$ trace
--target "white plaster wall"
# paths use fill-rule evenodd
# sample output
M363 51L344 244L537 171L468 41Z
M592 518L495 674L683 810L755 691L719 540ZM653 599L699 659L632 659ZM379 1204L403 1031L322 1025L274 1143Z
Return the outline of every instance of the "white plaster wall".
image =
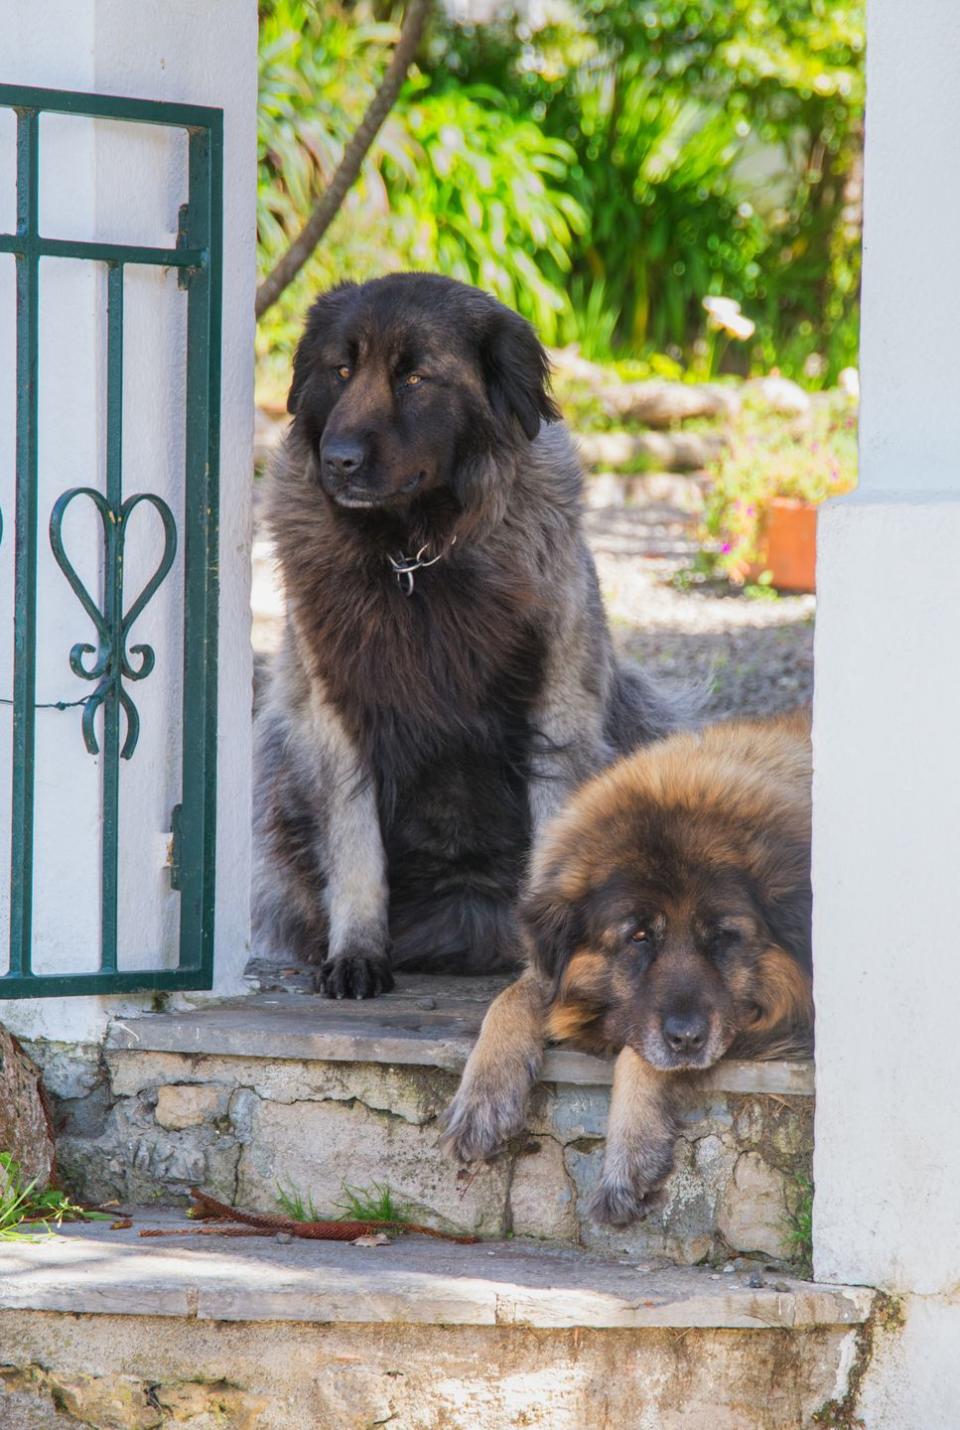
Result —
M860 488L822 511L820 516L814 738L814 954L817 1015L814 1264L818 1279L873 1284L900 1297L904 1329L878 1331L856 1410L869 1430L950 1430L960 1422L960 1125L955 1106L960 1080L960 923L957 916L960 852L960 295L955 279L960 210L960 7L953 0L868 0L868 25Z
M0 0L0 77L5 81L214 105L224 109L224 279L222 371L218 809L215 993L240 992L249 939L250 722L249 563L253 380L257 16L255 0L38 0ZM76 698L92 688L72 678L64 657L72 643L87 636L85 618L47 552L45 525L50 503L69 484L102 485L104 275L46 261L42 264L41 393L41 652L37 698ZM178 561L136 629L136 638L154 644L158 665L149 679L130 688L141 715L141 742L131 762L122 762L121 800L124 898L120 908L121 966L166 966L175 960L176 902L162 866L162 835L179 792L182 567ZM52 235L163 243L172 239L185 189L183 133L51 117L42 120L41 230ZM43 772L37 819L37 966L42 969L95 967L98 941L98 770L80 743L79 713L38 716L38 765ZM185 307L174 276L126 270L124 490L157 490L180 516L183 437L178 368L182 365ZM97 1037L109 1015L143 1006L145 999L81 998L0 1003L0 1019L24 1034L70 1040ZM12 482L12 260L0 260L0 470ZM91 590L97 590L95 527L79 509L69 520L69 550ZM0 602L12 610L12 502L4 489L8 531L0 550ZM158 546L149 518L131 535L130 566L141 570L153 564ZM0 781L0 869L9 869L9 785ZM0 122L0 181L13 181L12 124ZM12 686L9 620L0 639L0 674ZM9 766L10 715L0 706L0 767ZM12 207L0 196L0 222L9 227ZM6 899L6 875L0 877L0 902Z
M960 1282L960 1121L954 1103L960 1083L960 927L957 916L960 845L960 491L955 498L861 494L821 513L815 710L814 935L817 1024L817 1106L815 1136L815 1266L818 1277L928 1293L946 1290Z
M960 219L960 4L951 0L867 0L867 138L865 162L863 308L861 339L861 484L893 492L957 489L960 452L960 387L957 376L960 293L957 286L957 247Z
M905 1321L900 1328L875 1331L872 1356L858 1396L857 1413L868 1430L955 1430L960 1420L960 1398L956 1365L960 1336L960 1304L956 1299L909 1297L899 1306Z

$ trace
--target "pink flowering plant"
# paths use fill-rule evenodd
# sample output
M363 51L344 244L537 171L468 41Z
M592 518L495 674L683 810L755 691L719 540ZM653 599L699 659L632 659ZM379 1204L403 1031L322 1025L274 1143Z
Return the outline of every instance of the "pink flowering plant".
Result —
M810 412L802 417L790 418L746 408L731 436L730 444L712 464L702 524L702 555L697 567L708 576L723 576L741 585L759 559L764 518L773 499L790 497L816 506L828 498L848 492L857 484L857 411L855 401L841 391L818 395Z

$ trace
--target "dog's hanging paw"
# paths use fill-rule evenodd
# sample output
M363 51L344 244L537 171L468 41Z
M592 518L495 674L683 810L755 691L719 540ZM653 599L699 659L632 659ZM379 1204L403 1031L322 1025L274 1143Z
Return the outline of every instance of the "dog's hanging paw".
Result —
M488 1161L497 1155L510 1140L525 1129L525 1101L515 1086L496 1089L465 1088L461 1086L442 1118L440 1143L455 1160L465 1164Z
M321 966L316 975L317 989L330 999L369 999L390 991L394 985L394 978L387 958L365 952L352 953L348 951L331 958Z
M605 1179L601 1178L587 1209L590 1217L596 1224L615 1227L624 1227L642 1219L661 1205L663 1201L662 1188L647 1189L643 1183L633 1183L616 1178Z

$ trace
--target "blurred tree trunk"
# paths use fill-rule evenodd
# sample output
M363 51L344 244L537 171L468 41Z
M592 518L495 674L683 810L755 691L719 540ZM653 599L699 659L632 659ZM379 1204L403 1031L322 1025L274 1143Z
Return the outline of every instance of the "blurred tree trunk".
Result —
M379 130L394 104L419 45L432 5L432 0L409 0L398 41L382 81L361 122L346 146L340 162L329 185L318 201L305 226L257 289L255 311L258 321L277 300L303 267L337 214L349 190L357 178L363 161Z

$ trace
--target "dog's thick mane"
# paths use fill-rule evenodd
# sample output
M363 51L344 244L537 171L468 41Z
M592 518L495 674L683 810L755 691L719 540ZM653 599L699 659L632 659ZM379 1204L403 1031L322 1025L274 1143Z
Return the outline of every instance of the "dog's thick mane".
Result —
M534 831L574 785L619 753L677 727L689 708L615 658L594 567L581 525L581 472L575 451L547 389L547 356L529 324L487 295L435 275L409 274L341 288L317 300L297 352L289 403L294 421L268 488L267 513L289 606L286 631L258 711L255 928L260 946L338 964L325 987L336 996L367 996L384 986L388 962L460 972L516 967L521 949L514 907ZM390 562L423 556L411 581L400 582ZM356 858L372 871L359 894L345 872Z
M553 613L544 599L542 573L569 560L580 507L581 475L566 429L558 424L544 428L534 443L481 461L490 471L473 485L473 502L460 512L441 499L414 507L404 524L376 514L340 512L325 497L311 474L311 456L293 432L275 467L268 514L299 649L315 664L354 741L374 769L391 771L399 784L451 740L483 750L494 736L489 722L520 722L538 692L543 673L544 629L553 623ZM442 560L418 573L412 595L405 594L387 560L390 553L415 551L425 545Z
M682 900L733 875L746 885L771 940L753 964L748 1001L752 1007L730 1050L732 1056L769 1058L807 1055L812 1047L813 1010L810 973L810 783L809 716L799 713L768 721L732 721L695 733L678 733L618 762L581 789L548 830L535 853L523 908L530 960L549 990L548 1035L599 1051L602 1047L604 1015L616 998L605 956L589 943L586 907L620 881L631 851L673 897Z

